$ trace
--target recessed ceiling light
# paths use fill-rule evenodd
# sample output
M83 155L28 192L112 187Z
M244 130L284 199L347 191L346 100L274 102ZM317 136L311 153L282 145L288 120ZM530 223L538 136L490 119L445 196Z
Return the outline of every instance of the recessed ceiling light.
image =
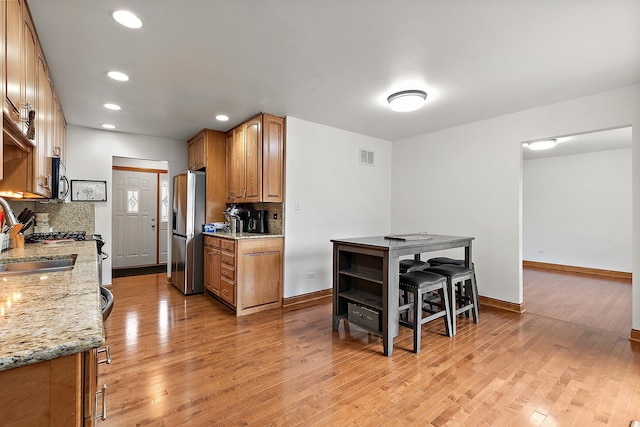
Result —
M107 71L107 76L112 79L118 81L127 81L129 80L129 76L124 73L117 71L109 71L108 73Z
M216 120L221 121L228 121L229 119L228 115L220 114L215 116Z
M530 142L526 144L529 149L532 150L544 150L552 148L557 144L557 140L555 139L549 139L545 140L538 141L532 142Z
M142 23L141 19L131 12L124 10L117 10L112 13L112 18L122 25L134 29L138 29L142 27Z
M105 129L115 129L116 127L115 125L111 124L102 124L101 127Z
M387 100L393 110L400 112L407 112L417 110L423 106L427 96L426 92L419 90L407 90L403 91L397 92L388 97Z
M103 107L107 109L117 111L121 110L121 108L119 105L111 103L106 103L102 105L104 106Z

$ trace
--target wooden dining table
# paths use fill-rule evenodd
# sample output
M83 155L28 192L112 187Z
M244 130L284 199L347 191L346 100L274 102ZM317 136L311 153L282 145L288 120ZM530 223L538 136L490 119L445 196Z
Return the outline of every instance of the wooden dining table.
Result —
M382 337L384 356L391 356L393 351L393 339L398 336L399 324L399 258L410 255L419 260L424 253L455 248L464 248L465 266L472 266L472 237L451 236L420 233L411 234L332 239L333 247L333 330L338 330L340 320L348 321Z

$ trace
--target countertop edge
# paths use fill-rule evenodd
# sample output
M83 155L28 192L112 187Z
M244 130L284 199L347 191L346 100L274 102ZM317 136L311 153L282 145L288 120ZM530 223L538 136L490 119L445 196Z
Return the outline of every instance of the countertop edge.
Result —
M251 233L246 233L242 232L238 233L222 232L214 232L216 233L208 232L201 233L206 236L217 237L234 240L253 239L276 238L283 238L286 236L283 234L273 234Z

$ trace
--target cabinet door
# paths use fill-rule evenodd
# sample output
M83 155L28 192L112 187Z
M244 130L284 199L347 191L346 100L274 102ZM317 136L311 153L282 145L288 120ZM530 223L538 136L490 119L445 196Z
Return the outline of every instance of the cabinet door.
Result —
M37 40L34 28L29 17L24 7L23 12L24 25L23 26L23 74L21 92L22 90L22 103L21 107L28 105L35 109L37 104L36 99L36 79L37 57ZM29 111L25 108L19 108L22 119L26 119ZM22 129L24 133L27 129L26 122L22 122Z
M206 132L202 131L188 142L188 165L189 169L193 171L203 169L206 165L205 161L206 159L206 147L205 149L206 141Z
M36 89L37 93L36 102L34 106L36 111L35 152L34 159L35 181L36 185L35 192L46 197L51 197L51 169L50 150L49 146L51 138L51 102L52 94L45 62L42 55L38 55L37 61L36 78L37 84Z
M233 130L233 135L230 141L227 139L228 182L227 193L228 200L232 202L244 200L245 186L245 139L243 126L239 126Z
M204 287L215 295L220 295L220 251L211 247L205 246L205 264Z
M267 202L282 202L284 199L284 118L273 116L264 114L262 134L263 133L262 151L263 166L262 201Z
M23 0L6 1L6 29L5 33L6 51L6 73L4 82L6 99L5 106L5 110L8 114L14 123L19 124L19 111L21 100L22 62L23 55L22 50L22 34L23 30L22 9Z
M0 28L0 102L5 103L5 67L5 36L4 25L2 30ZM5 4L6 2L3 0L0 7L0 22L5 23L5 13L6 9ZM0 154L0 180L4 179L3 178L3 160L4 148ZM3 142L4 132L2 131L3 125L0 128L0 146L3 146Z
M257 202L261 200L262 192L262 135L261 116L251 120L244 125L245 151L245 175L244 202Z

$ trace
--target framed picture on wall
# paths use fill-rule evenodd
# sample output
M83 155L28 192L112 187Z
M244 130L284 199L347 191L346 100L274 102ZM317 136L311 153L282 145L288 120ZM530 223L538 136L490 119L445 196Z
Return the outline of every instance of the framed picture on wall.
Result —
M100 201L107 201L107 190L106 181L84 180L71 180L71 201L89 201L93 202Z

